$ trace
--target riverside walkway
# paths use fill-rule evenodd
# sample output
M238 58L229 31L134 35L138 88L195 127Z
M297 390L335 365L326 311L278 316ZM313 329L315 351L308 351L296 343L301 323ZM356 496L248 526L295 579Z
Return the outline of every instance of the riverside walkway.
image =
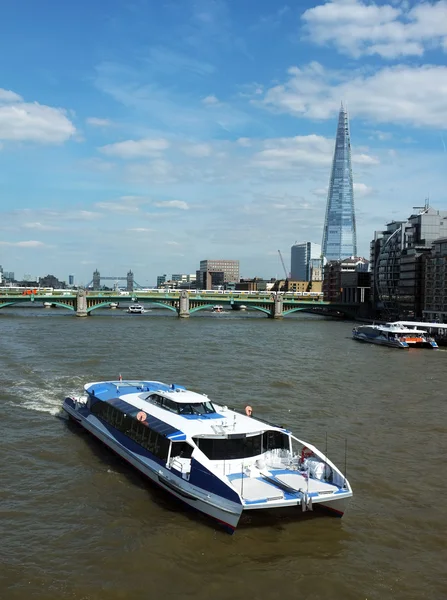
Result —
M1 291L0 296L0 309L23 303L48 303L74 312L77 316L84 317L101 308L109 308L111 303L145 302L153 307L163 308L174 312L181 318L186 318L199 311L208 309L216 304L226 305L237 311L243 305L248 309L260 311L271 318L279 319L289 314L300 311L310 312L332 316L354 316L358 305L336 304L321 300L317 297L308 296L300 297L277 293L201 292L152 290L130 292L128 296L118 292L99 292L80 289L72 292L55 292L51 293L34 290L22 293Z

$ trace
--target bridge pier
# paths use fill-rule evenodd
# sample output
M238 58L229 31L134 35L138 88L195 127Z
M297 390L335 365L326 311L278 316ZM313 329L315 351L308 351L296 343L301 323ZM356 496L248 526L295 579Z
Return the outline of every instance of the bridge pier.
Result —
M86 294L85 290L81 289L77 291L76 308L76 316L81 317L86 317L88 316L87 307L87 301Z
M188 318L190 317L189 306L189 295L187 291L182 290L180 294L179 300L179 304L178 313L179 318Z
M273 314L271 314L271 317L275 319L282 319L283 317L283 296L279 295L276 295L275 297L273 309Z

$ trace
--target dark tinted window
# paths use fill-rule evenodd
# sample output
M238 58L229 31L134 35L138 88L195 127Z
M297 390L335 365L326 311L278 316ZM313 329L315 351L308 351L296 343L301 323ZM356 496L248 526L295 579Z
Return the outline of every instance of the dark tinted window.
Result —
M194 438L194 440L202 452L211 460L225 460L246 458L258 455L262 453L262 435L255 435L255 436L240 438L213 439L201 438Z
M147 450L162 460L166 460L169 452L170 441L164 436L151 429L144 423L131 416L124 413L115 407L105 402L99 401L92 406L91 413L98 417L121 432Z
M182 458L190 458L193 451L193 447L189 444L185 442L172 442L171 457L175 457L178 456Z
M263 435L263 450L265 451L275 449L289 449L289 436L279 431L266 431Z

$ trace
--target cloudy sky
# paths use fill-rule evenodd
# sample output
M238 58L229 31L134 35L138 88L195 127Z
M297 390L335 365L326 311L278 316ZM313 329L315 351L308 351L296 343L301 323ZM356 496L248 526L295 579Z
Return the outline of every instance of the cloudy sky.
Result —
M242 276L282 276L277 250L290 262L290 246L296 241L321 242L326 196L339 106L342 100L350 112L359 253L368 256L370 239L388 220L405 218L428 197L433 207L447 209L447 1L289 0L128 0L62 2L58 0L18 0L0 3L0 265L20 276L52 273L66 280L71 272L79 283L87 283L96 267L103 275L121 276L131 267L139 284L151 285L159 273L195 272L201 258L240 258Z

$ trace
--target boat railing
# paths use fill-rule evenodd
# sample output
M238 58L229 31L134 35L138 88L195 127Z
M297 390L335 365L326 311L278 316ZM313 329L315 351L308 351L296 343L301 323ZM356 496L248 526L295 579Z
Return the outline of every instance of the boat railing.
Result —
M284 429L284 427L276 423L269 421L258 416L255 417L256 420L266 424L280 429ZM247 416L245 412L245 411L242 410L237 408L232 407L228 407L228 409L244 416Z

